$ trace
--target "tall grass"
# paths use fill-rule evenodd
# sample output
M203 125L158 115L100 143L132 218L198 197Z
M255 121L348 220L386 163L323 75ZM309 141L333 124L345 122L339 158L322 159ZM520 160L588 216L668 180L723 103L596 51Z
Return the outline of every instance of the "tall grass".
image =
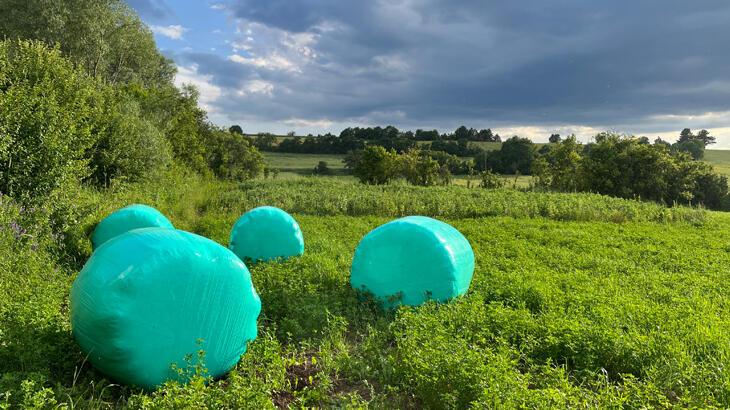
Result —
M228 211L241 211L262 205L274 205L295 213L312 215L389 216L422 215L451 218L470 218L496 216L507 216L517 218L542 218L571 221L609 221L613 222L638 221L703 223L706 218L706 212L700 209L684 207L667 207L655 203L641 202L585 193L574 194L529 192L508 189L488 190L455 186L443 187L419 187L404 185L372 186L323 178L310 178L297 181L253 182L242 184L234 189L227 188L211 200L210 206Z

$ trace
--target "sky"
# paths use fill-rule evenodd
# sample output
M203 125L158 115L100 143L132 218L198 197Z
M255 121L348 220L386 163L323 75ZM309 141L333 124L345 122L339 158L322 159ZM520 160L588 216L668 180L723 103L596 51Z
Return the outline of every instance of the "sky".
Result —
M707 129L719 139L715 148L730 149L730 0L615 0L611 1L559 0L486 1L480 0L239 0L219 1L127 0L154 32L159 48L178 65L177 84L192 83L200 89L200 104L207 110L211 121L224 127L239 123L247 133L294 131L298 134L338 132L349 126L393 125L402 129L436 129L447 133L462 125L479 129L491 128L503 136L521 135L543 143L551 133L575 134L585 142L602 130L675 140L682 128Z

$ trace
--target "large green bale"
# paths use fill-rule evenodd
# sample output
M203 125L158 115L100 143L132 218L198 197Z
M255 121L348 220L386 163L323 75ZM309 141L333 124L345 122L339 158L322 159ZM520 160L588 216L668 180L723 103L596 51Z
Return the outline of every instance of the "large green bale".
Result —
M96 249L109 240L124 233L135 229L155 227L173 229L173 225L163 214L153 207L139 204L133 204L115 211L101 221L96 227L91 238L93 248Z
M159 228L147 228L131 231L112 239L93 254L77 277L71 289L71 321L73 334L91 364L115 381L152 390L169 379L184 380L172 367L183 368L197 364L197 351L205 351L204 364L211 376L216 377L224 374L234 366L245 351L248 343L257 337L257 318L261 309L261 302L253 286L250 273L242 261L226 248L206 238L179 230Z
M304 251L304 241L302 232L296 220L286 212L278 208L269 206L262 206L251 210L242 215L234 225L231 232L229 248L242 259L261 260L266 261L279 258L284 259L295 256L302 255Z
M474 270L474 255L468 240L456 229L448 224L431 218L420 216L410 216L389 222L373 230L363 238L356 249L352 264L351 275L351 285L354 289L373 296L386 308L396 307L401 304L415 306L419 305L429 300L444 302L463 294L468 290Z

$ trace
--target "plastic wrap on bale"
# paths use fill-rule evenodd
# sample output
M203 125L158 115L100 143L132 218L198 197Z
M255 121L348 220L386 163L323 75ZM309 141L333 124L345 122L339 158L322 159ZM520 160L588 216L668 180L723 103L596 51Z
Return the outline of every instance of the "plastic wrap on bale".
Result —
M386 308L393 308L401 304L415 306L419 305L429 300L444 302L463 294L468 290L474 270L474 255L468 240L457 230L448 224L431 218L420 216L410 216L389 222L373 230L363 238L356 249L352 264L351 275L351 285L354 289L373 296Z
M250 210L240 217L234 225L231 232L229 248L243 260L246 259L267 261L278 258L284 259L295 256L302 255L304 251L304 241L302 232L296 220L286 212L278 208L269 206L264 206Z
M173 225L163 214L153 207L137 204L133 204L115 211L105 218L97 225L91 238L93 248L96 249L104 243L115 237L135 229L156 227L163 228L174 229Z
M182 369L198 364L198 351L204 351L204 365L211 377L221 376L233 367L246 350L247 344L257 337L257 319L261 309L261 302L253 286L249 271L242 261L226 248L210 240L194 234L173 229L147 228L128 232L111 240L93 254L73 284L71 292L71 321L73 334L92 365L115 381L148 389L153 389L168 380L186 381L172 366Z

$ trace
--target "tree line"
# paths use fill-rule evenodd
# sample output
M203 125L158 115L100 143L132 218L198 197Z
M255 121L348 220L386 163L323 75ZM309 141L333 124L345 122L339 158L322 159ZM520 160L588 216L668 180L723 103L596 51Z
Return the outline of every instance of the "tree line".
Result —
M344 159L345 165L361 182L369 184L385 184L400 176L413 184L424 186L449 183L455 168L460 172L479 176L482 187L491 188L502 186L497 174L511 174L534 175L534 188L570 192L592 192L625 198L658 201L669 205L678 204L701 205L711 209L730 210L727 178L714 172L710 165L699 160L706 146L716 141L705 129L696 134L685 128L674 145L657 138L653 144L645 137L625 136L613 133L599 133L590 144L581 144L574 135L563 139L555 134L552 142L539 147L527 138L513 137L506 140L498 150L482 152L472 160L462 161L443 152L416 149L402 153L375 145L367 145L364 149L350 152Z

